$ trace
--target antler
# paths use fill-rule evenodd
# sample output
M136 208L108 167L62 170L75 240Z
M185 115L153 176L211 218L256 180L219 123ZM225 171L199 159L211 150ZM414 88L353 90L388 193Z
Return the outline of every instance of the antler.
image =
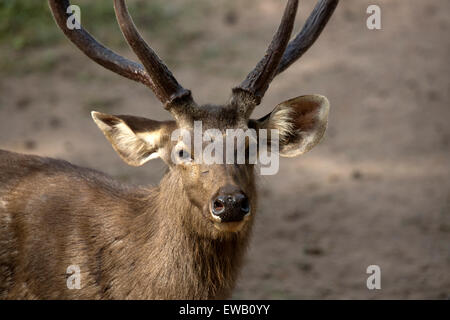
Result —
M125 0L114 0L114 6L118 22L124 36L132 49L143 64L153 81L154 85L152 88L155 93L162 102L173 102L184 97L191 97L190 91L183 88L179 84L167 67L141 37L134 24L125 4Z
M259 104L270 83L274 77L278 66L288 44L292 31L298 6L298 0L289 0L286 6L280 25L269 46L263 58L258 63L254 69L249 73L244 81L237 87L233 89L234 94L243 91L250 93L255 100L256 104Z
M192 100L190 91L183 88L176 80L165 64L161 61L154 51L146 44L139 34L130 16L123 0L114 0L116 15L121 29L128 43L135 53L143 63L144 67L138 63L128 60L102 45L83 28L70 30L67 26L67 21L69 17L67 9L70 5L69 0L49 0L49 5L57 23L67 37L83 52L90 58L104 67L118 74L130 79L141 83L151 88L160 101L168 108L180 99Z
M290 41L288 46L278 67L276 74L277 75L284 71L297 60L312 46L319 36L328 22L339 2L339 0L320 0L317 4L306 21L302 29L292 41Z
M255 68L239 86L233 89L233 100L242 100L243 98L239 93L243 91L249 94L254 105L246 106L244 112L248 117L255 106L259 104L274 77L285 70L298 59L311 47L322 31L333 13L339 1L340 0L320 0L310 15L300 33L291 41L287 44L292 31L292 27L295 17L295 12L297 9L298 1L289 0L279 28L272 41L263 59L259 62Z

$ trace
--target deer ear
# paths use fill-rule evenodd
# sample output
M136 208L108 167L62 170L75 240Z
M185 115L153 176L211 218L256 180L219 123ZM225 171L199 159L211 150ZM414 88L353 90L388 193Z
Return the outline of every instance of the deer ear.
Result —
M280 104L269 114L258 120L251 120L250 126L256 127L258 129L278 129L280 141L279 147L280 155L286 157L292 157L300 155L307 152L320 142L326 130L327 126L329 110L329 103L326 97L319 95L307 95L288 100Z
M161 153L160 151L168 140L170 129L176 127L176 123L172 121L161 122L139 117L120 115L109 115L93 111L91 114L94 121L110 142L114 149L125 162L132 166L140 166L152 159L160 157Z

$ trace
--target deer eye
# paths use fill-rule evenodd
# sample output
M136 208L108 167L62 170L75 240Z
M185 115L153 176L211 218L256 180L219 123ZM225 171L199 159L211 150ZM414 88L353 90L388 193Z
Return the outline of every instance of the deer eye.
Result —
M183 149L180 149L178 152L178 157L182 160L186 161L191 160L191 156L189 152Z

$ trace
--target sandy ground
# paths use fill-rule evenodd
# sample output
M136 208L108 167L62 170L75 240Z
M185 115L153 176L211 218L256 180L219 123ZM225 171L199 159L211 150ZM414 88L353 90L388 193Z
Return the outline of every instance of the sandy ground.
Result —
M330 98L332 109L327 136L319 146L303 157L282 160L279 174L260 178L261 201L253 239L233 298L316 299L377 299L450 298L450 107L450 37L449 1L445 0L343 0L319 41L302 59L274 81L255 117L266 115L278 102L303 94L320 93ZM111 113L125 113L166 120L168 116L148 89L104 70L88 60L65 41L61 46L29 51L22 59L32 60L51 53L59 60L52 72L26 72L20 75L0 73L0 148L66 159L76 164L96 168L127 182L156 185L164 172L164 164L157 160L141 168L127 167L114 152L90 118L89 111L96 110ZM231 87L241 81L263 53L278 23L284 2L274 0L228 1L222 0L208 14L194 22L205 27L200 38L173 55L172 69L182 84L193 90L197 102L222 102L229 97ZM366 8L375 2L382 8L382 30L370 31L365 27ZM381 267L381 290L368 290L366 268L373 264ZM296 31L314 5L314 1L302 1ZM202 61L195 57L205 46L218 53ZM157 50L163 46L161 40L153 39L152 46ZM121 52L131 58L130 51L125 48Z

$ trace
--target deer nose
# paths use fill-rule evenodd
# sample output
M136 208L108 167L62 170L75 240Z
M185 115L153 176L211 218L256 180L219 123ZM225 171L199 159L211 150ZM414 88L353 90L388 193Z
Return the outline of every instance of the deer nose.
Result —
M250 205L248 197L244 193L240 192L236 192L228 193L219 191L218 195L213 198L211 202L211 213L216 217L220 218L220 222L234 222L241 221L246 215L250 213Z

